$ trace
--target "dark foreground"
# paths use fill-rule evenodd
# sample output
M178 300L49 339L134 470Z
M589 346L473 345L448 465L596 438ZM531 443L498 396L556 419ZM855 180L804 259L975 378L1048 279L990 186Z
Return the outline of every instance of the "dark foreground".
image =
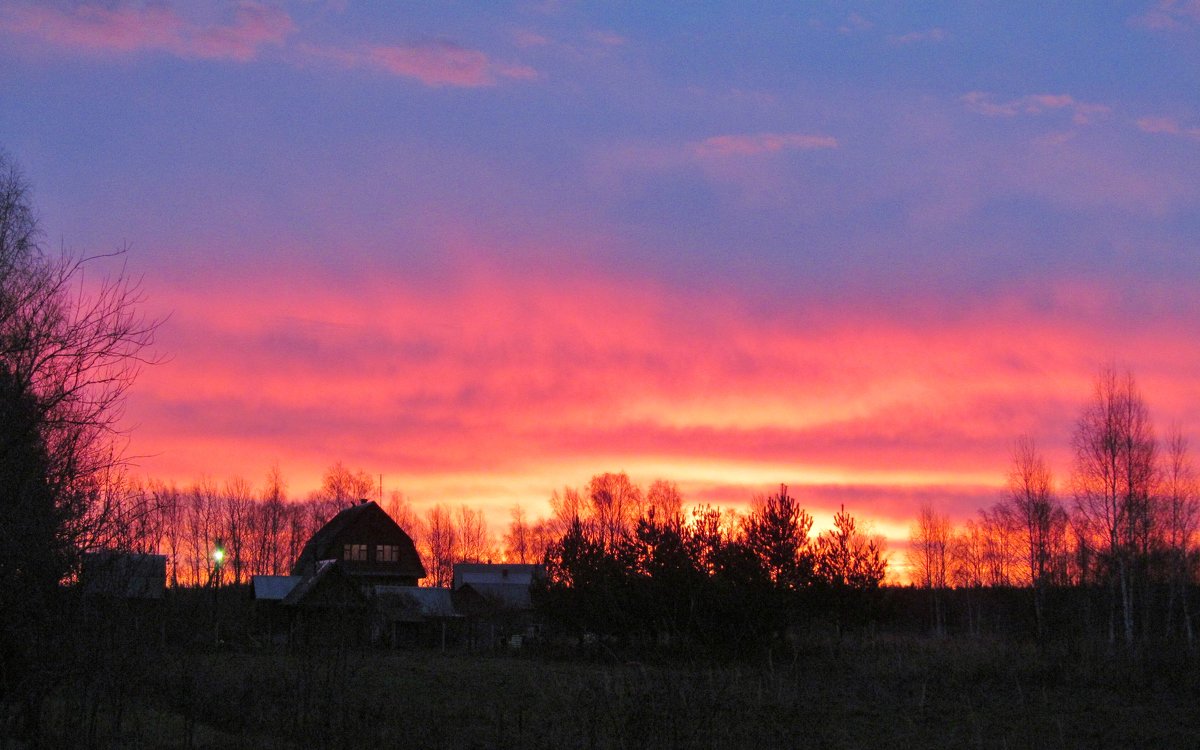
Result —
M699 665L520 655L485 656L416 651L315 650L304 654L179 653L141 657L129 654L92 668L90 677L54 689L43 713L42 735L51 745L115 747L212 747L631 748L919 747L923 748L1196 747L1200 739L1200 662L1179 656L1120 658L1103 651L1048 649L985 641L878 638L810 643L782 661L778 656L751 664Z

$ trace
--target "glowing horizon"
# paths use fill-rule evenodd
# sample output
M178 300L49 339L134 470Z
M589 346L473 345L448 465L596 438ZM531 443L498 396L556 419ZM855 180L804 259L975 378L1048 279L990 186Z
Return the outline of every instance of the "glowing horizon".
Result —
M258 484L277 463L294 497L306 496L334 460L378 477L422 509L441 502L482 508L497 530L514 504L543 516L551 492L609 470L677 482L688 502L742 507L784 483L824 527L841 504L901 548L909 520L925 501L960 521L1000 499L1014 440L1028 433L1046 453L1063 489L1070 471L1070 433L1098 370L1111 363L1135 374L1161 432L1174 423L1200 440L1200 351L1189 342L1200 327L1200 110L1195 103L1200 11L1170 0L1091 9L817 4L782 10L716 3L690 13L517 2L480 8L369 7L337 2L16 2L0 7L0 144L29 176L47 247L97 253L128 245L127 268L143 279L147 314L164 318L156 350L168 360L141 372L125 413L135 474L176 482L241 477Z

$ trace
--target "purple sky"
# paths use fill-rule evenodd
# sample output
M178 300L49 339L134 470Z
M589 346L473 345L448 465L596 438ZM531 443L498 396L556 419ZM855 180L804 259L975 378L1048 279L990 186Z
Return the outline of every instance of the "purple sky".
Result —
M500 517L517 501L540 513L552 489L609 469L677 480L690 500L737 503L784 481L822 515L844 502L894 534L924 499L960 516L998 499L1013 439L1028 432L1046 449L1065 484L1070 430L1098 369L1110 361L1136 374L1159 425L1199 426L1200 203L1200 2L863 4L433 3L7 2L0 6L0 143L32 182L47 245L87 253L128 245L128 267L143 277L150 312L168 315L157 346L170 360L143 373L129 404L132 446L144 472L185 482L201 476L261 478L275 461L301 496L334 459L367 470L420 503L467 502Z

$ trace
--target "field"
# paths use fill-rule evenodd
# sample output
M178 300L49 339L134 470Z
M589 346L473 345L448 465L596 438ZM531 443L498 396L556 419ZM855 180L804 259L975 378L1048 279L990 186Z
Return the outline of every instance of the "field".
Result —
M49 704L46 728L66 746L214 747L629 748L920 747L924 748L1195 747L1200 733L1200 673L1196 661L1143 654L1134 660L1114 658L1100 651L1047 651L995 641L881 637L810 643L753 664L686 664L521 654L489 655L333 650L297 654L179 653L142 658L126 654L108 670L114 683L97 682L59 691ZM86 700L97 694L110 695L108 700Z

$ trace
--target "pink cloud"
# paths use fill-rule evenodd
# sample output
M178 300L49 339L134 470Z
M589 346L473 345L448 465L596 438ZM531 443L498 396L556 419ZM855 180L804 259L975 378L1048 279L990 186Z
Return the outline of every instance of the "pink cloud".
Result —
M92 53L135 53L141 51L162 51L188 58L253 60L264 45L281 45L296 28L291 18L281 10L247 2L235 7L232 22L222 25L198 25L185 20L169 7L156 5L144 6L118 5L114 7L84 4L68 10L42 6L16 5L0 12L0 31L35 39L58 47Z
M376 67L394 75L413 78L429 86L449 86L472 87L489 85L493 82L488 57L482 52L443 42L418 47L381 46L372 48L365 58Z
M537 71L528 66L499 63L492 60L482 51L463 47L450 42L441 41L416 45L382 45L353 49L348 49L302 44L297 48L306 58L329 61L344 68L367 68L381 71L394 76L412 79L431 87L477 88L495 85L498 78L529 80L537 77Z
M1018 115L1038 115L1048 111L1064 110L1070 112L1074 123L1080 125L1088 124L1096 116L1108 114L1112 110L1107 105L1083 102L1067 94L1042 94L1030 95L1011 100L997 102L989 92L973 91L960 97L969 110L986 116L997 117L1012 117Z
M845 35L868 30L874 27L874 23L857 12L852 12L847 17L844 23L838 26L838 32Z
M1200 139L1200 127L1190 127L1182 125L1177 119L1169 117L1162 117L1148 116L1136 120L1137 127L1144 132L1154 134L1162 134Z
M1142 15L1136 16L1130 20L1131 25L1138 26L1156 31L1179 31L1194 28L1200 21L1200 0L1160 0L1154 7Z
M175 313L159 336L172 361L144 372L130 402L136 454L155 456L142 462L145 472L183 481L212 472L259 476L277 459L300 495L335 457L384 475L418 502L468 502L503 511L516 501L541 514L550 490L605 470L627 470L639 481L669 477L703 497L736 503L781 481L798 488L823 513L842 501L864 518L900 518L922 498L933 498L957 515L969 514L991 487L1001 487L1013 437L1028 431L1044 446L1061 476L1069 465L1069 433L1098 363L1119 350L1143 382L1155 413L1200 427L1189 376L1200 360L1180 348L1178 329L1115 326L1114 296L1097 287L1014 289L972 311L895 319L860 299L803 303L782 317L763 319L732 297L708 294L701 306L688 294L629 279L577 275L542 279L466 267L432 286L369 275L340 290L313 274L299 273L285 286L245 278L219 292L190 285L161 292ZM1192 293L1187 283L1163 291L1161 304L1169 310Z
M614 47L619 46L623 46L628 43L626 38L611 31L600 30L591 32L588 36L595 42L604 46Z
M708 138L691 146L690 151L698 157L743 157L774 153L789 150L831 149L839 147L837 139L831 136L796 133L761 133L755 134L721 135Z
M246 62L254 58L259 47L265 44L281 45L286 37L295 31L295 25L287 14L277 9L243 2L236 10L233 24L206 28L197 31L190 43L197 56L208 58L229 58Z
M544 35L527 29L519 29L513 32L513 41L519 47L523 48L540 47L551 45L551 40Z
M946 32L942 28L937 27L926 30L910 32L902 35L888 37L893 44L904 45L928 42L936 43L945 40L947 36Z

